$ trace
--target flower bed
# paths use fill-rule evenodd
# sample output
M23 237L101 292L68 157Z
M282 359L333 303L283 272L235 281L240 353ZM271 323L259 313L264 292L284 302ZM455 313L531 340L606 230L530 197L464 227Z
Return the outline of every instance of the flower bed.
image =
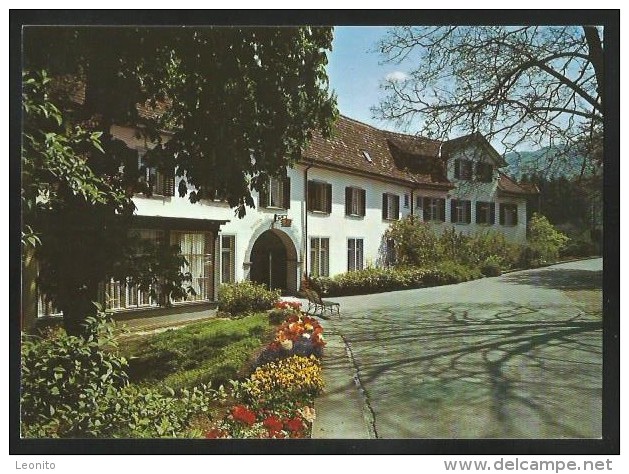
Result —
M323 388L320 360L325 344L322 327L315 319L301 314L299 303L278 302L272 315L280 311L286 318L277 330L275 338L256 359L254 372L243 382L232 382L233 394L236 402L226 414L205 433L205 438L301 438L308 437L316 415L313 407L314 397L320 393Z

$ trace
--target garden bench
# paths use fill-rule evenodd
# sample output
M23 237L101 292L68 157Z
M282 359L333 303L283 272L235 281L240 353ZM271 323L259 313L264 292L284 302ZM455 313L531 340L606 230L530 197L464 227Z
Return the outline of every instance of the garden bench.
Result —
M336 312L337 315L340 315L340 304L332 301L322 299L317 292L311 289L307 289L303 291L309 303L307 314L313 309L312 315L317 315L325 319L326 312L332 315Z

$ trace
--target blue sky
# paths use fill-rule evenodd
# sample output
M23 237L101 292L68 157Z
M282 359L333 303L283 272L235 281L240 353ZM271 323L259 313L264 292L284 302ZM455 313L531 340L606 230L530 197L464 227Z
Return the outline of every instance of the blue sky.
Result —
M357 120L382 128L394 130L392 123L372 119L370 108L377 105L385 93L378 87L388 74L405 70L399 65L393 64L379 65L380 55L374 51L378 40L384 36L389 27L337 26L334 30L333 49L329 56L328 73L331 88L336 92L340 113Z

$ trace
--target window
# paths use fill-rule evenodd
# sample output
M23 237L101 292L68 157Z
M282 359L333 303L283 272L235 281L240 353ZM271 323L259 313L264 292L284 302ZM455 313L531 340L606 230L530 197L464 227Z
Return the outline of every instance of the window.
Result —
M469 224L471 221L471 201L467 200L459 200L451 199L451 222L459 224Z
M356 216L365 217L365 208L366 194L365 190L357 188L349 187L345 187L345 214L348 216Z
M361 152L366 161L370 163L373 163L373 161L368 151L364 150L361 150Z
M320 276L329 276L329 238L313 237L315 238L311 238L311 276L315 277Z
M167 173L145 162L145 158L146 150L137 150L138 158L138 167L140 171L140 182L144 182L152 195L169 196L174 196L174 189L175 185L174 181L174 171Z
M363 238L348 238L348 271L354 271L363 269Z
M493 202L486 202L476 201L476 224L486 224L493 225L495 222L495 206Z
M478 162L476 164L476 180L480 182L485 182L490 183L493 179L493 167L490 163Z
M105 309L112 310L157 306L159 302L159 295L151 296L151 291L154 287L141 288L136 284L132 284L129 280L125 282L110 280L99 285L98 296L98 300L102 302ZM163 230L149 229L134 229L132 232L134 237L147 241L154 245L159 245L165 237ZM142 252L136 256L142 258ZM160 289L156 288L153 290L157 291Z
M221 238L221 283L233 283L235 280L235 236L231 235L223 235Z
M405 193L404 196L404 208L408 209L410 205L410 195L407 193Z
M386 220L395 220L399 219L399 196L394 194L383 193L382 212L382 218Z
M328 213L329 215L331 212L331 207L332 189L330 184L314 181L308 181L307 190L308 196L307 203L307 207L309 211Z
M286 209L290 209L290 178L287 177L282 179L277 177L270 177L266 187L260 191L259 202L261 207Z
M432 221L435 222L445 222L445 199L439 198L423 197L423 220L426 222Z
M518 219L517 204L509 203L500 203L500 224L507 226L514 226L518 224Z
M472 180L472 161L468 160L460 159L455 160L455 164L454 177L458 179L465 180Z
M190 272L192 280L184 283L184 287L188 287L193 289L195 294L190 294L183 300L188 301L200 301L209 300L211 296L211 280L212 258L211 250L212 234L205 232L187 232L177 231L171 233L171 244L175 245L179 245L181 255L186 259L187 264L182 267L181 271L184 273Z

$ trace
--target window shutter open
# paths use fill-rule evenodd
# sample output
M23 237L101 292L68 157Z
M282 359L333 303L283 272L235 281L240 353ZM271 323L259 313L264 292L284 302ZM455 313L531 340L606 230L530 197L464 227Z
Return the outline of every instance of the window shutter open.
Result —
M471 201L467 201L465 202L466 210L466 221L468 224L471 223Z
M499 209L499 221L500 225L504 225L505 219L505 213L504 204L501 203Z
M517 225L518 223L518 208L516 203L515 205L513 205L514 212L513 213L513 225Z
M427 196L422 199L422 205L423 221L426 222L430 220L430 210L429 206L430 204L430 200Z
M331 213L332 205L332 188L331 184L326 184L326 211L329 215Z
M456 159L454 163L454 177L458 179L459 177L460 179L460 160Z
M366 213L366 191L363 189L361 189L361 196L360 211L360 215L364 217Z
M477 224L480 223L484 223L483 221L484 217L482 207L482 203L478 200L475 207L476 211L476 217L475 221Z
M489 202L490 210L490 224L493 225L495 224L495 203L491 202L490 204Z
M307 210L311 212L314 208L315 190L315 186L314 182L310 181L308 181L307 186Z
M451 221L452 223L456 223L458 219L457 212L457 201L453 199L451 201Z
M267 188L268 184L268 179L264 184L263 188L259 190L259 207L267 207L268 205L268 192Z
M351 215L352 205L352 188L350 187L346 187L345 190L345 215Z
M382 217L383 219L387 219L388 218L387 213L387 194L385 193L383 193L382 198Z
M290 178L286 177L283 182L283 208L286 209L290 209L291 194L290 183Z
M399 195L395 195L394 198L394 214L393 218L397 220L400 218L400 197Z

